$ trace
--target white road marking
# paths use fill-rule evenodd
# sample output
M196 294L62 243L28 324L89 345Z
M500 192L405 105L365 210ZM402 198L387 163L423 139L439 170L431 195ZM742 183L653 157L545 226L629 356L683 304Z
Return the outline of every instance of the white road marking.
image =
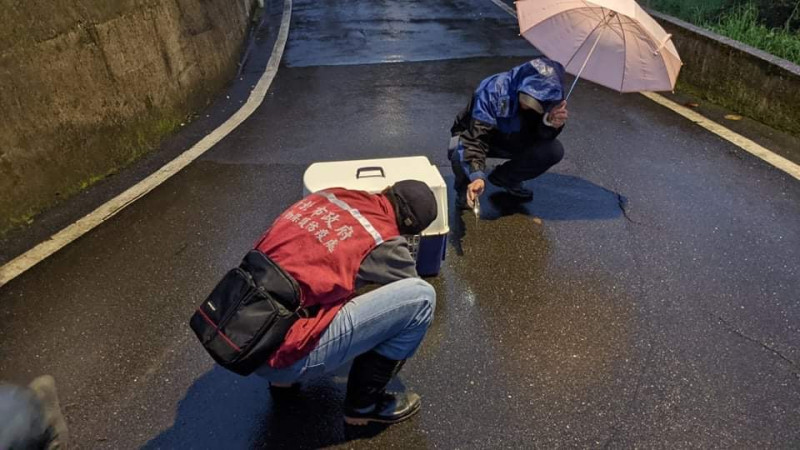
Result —
M800 180L800 166L745 137L709 119L690 109L676 103L659 94L650 92L640 93L653 101L692 121L698 125L726 140L777 168ZM516 19L517 13L501 0L489 0Z
M212 147L240 125L245 120L261 105L278 70L288 37L292 11L292 0L284 0L284 8L278 35L271 54L266 70L249 96L247 101L234 115L188 150L149 176L74 223L55 234L45 241L0 267L0 287L75 240L109 219L129 205L148 193L184 168Z

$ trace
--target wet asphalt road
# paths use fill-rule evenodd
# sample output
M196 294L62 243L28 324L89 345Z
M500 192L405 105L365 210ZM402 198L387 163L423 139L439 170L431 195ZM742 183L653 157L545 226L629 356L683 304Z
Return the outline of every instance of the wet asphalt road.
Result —
M340 417L346 371L304 387L295 404L273 404L265 383L254 377L242 378L215 367L187 328L189 315L222 274L238 260L275 216L302 194L301 177L307 165L315 161L426 154L452 182L445 155L449 126L479 79L523 61L535 51L517 37L516 22L488 0L371 2L295 1L290 36L282 66L262 107L230 136L175 177L103 225L0 289L0 378L23 383L44 372L55 375L73 436L79 448L303 448L327 446L393 448L711 447L724 448L798 448L800 436L800 183L643 97L617 94L583 82L570 103L571 121L561 138L567 150L564 161L532 184L536 200L520 207L490 187L481 222L452 213L448 256L439 277L430 280L438 292L437 317L420 351L401 373L402 383L423 395L424 410L412 421L384 430L345 431ZM279 2L270 3L273 24L280 15Z

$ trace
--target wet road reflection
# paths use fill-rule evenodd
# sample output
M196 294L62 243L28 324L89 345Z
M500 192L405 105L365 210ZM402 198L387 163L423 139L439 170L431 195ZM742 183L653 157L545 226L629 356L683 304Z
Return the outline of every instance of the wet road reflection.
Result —
M485 433L489 446L496 429L514 430L514 434L545 443L556 438L549 423L570 424L573 433L585 444L598 437L598 430L613 429L613 410L625 407L619 383L631 369L628 363L636 354L635 289L619 283L613 268L620 259L620 251L608 250L608 271L585 273L565 263L560 256L573 253L571 243L559 241L553 228L563 224L568 227L597 227L580 221L601 221L613 230L624 230L618 197L614 192L577 177L552 172L531 183L538 197L530 204L514 202L490 185L480 222L475 222L471 212L459 213L451 209L451 250L440 277L432 281L438 292L437 318L429 333L421 356L426 364L413 380L426 395L426 413L419 420L429 427L443 423L458 422L461 428L474 430L473 436ZM587 396L593 397L593 405L586 404ZM485 411L475 410L476 400ZM469 419L463 418L463 411L470 411Z
M482 204L481 221L491 221L508 216L521 215L529 217L530 224L524 226L539 225L540 220L559 221L598 220L608 220L617 219L623 216L618 194L579 177L555 173L547 173L534 180L527 182L526 186L534 190L534 201L524 204L488 182ZM466 231L464 220L472 220L472 216L461 214L455 207L455 194L452 190L453 177L452 174L444 176L451 188L450 203L450 220L451 230L450 241L459 255L463 254L462 240ZM445 174L449 173L449 168L441 168ZM477 233L480 233L480 226L477 226Z

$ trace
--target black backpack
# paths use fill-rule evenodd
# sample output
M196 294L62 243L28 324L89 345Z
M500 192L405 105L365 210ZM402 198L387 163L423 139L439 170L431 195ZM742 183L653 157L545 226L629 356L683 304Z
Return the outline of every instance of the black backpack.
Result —
M222 366L240 375L248 375L265 363L271 354L279 347L292 324L300 317L307 317L310 311L301 307L299 288L296 281L265 254L257 250L251 250L245 257L240 265L226 274L203 303L198 308L190 320L190 325L209 354Z

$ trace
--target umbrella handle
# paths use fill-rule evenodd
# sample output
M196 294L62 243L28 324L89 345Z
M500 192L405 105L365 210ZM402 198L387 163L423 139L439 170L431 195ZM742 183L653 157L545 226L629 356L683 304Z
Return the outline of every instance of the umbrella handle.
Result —
M580 79L581 75L590 59L605 31L607 27L605 25L609 24L610 19L616 15L612 12L608 19L602 27L599 34L592 47L587 57L577 75L565 99L568 100L577 84L578 80Z

